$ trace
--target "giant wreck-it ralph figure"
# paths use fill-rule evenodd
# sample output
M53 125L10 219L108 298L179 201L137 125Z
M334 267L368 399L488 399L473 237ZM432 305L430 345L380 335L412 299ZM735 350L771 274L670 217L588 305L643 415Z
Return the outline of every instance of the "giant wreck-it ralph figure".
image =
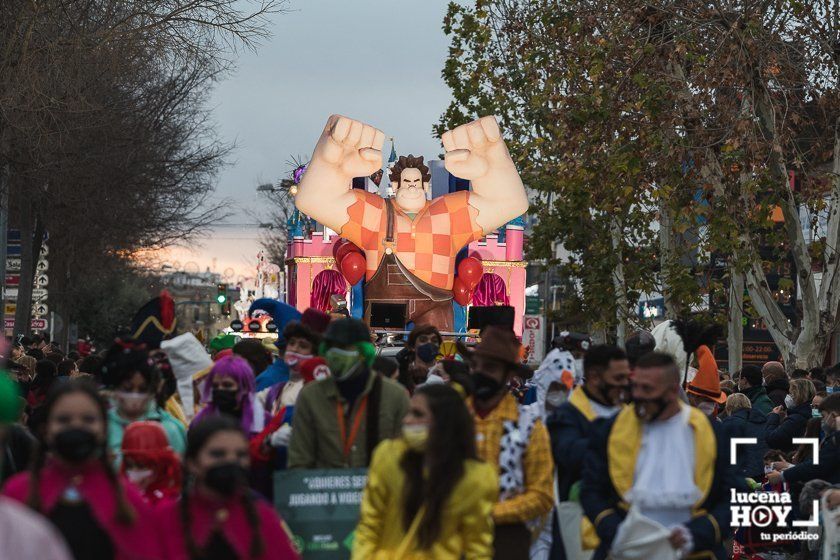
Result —
M369 322L371 305L375 302L407 303L407 319L417 324L432 324L443 330L452 330L453 324L451 300L456 256L461 248L526 212L528 204L524 186L505 145L495 117L485 117L445 133L441 138L445 151L445 167L454 176L471 181L472 190L448 194L428 201L430 174L421 157L401 157L392 170L390 177L395 193L394 199L384 199L376 194L351 188L352 178L370 175L382 167L383 132L368 125L342 116L335 115L329 118L301 182L296 199L297 208L360 247L366 253L365 319Z

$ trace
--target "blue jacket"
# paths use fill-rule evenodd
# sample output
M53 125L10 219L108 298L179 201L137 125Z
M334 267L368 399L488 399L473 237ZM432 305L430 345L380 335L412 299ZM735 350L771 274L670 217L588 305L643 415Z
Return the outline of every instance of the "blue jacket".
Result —
M787 411L787 416L783 422L777 413L770 413L767 418L767 422L765 434L765 441L769 449L777 449L783 452L787 453L795 450L797 446L793 444L792 439L800 437L804 435L808 422L812 417L812 412L810 403L804 403Z
M757 443L753 445L738 445L737 450L737 458L736 471L738 475L760 481L764 475L764 467L763 458L768 449L765 439L765 433L767 421L767 416L757 409L739 409L730 416L723 419L720 428L725 442L729 442L733 438L743 438L747 437L756 438Z
M833 484L840 484L840 431L834 431L825 437L820 444L819 451L819 464L814 464L812 459L799 464L783 472L784 481L793 483L798 482L805 483L811 480L820 479Z
M594 431L593 424L572 403L567 401L560 406L547 420L546 424L550 434L553 455L556 467L558 494L558 501L567 501L572 485L581 480L584 461L590 438Z
M619 437L610 439L610 435L617 425L626 420L629 414L634 414L631 409L626 409L617 416L597 424L585 460L581 493L581 504L586 515L595 527L600 543L593 556L593 560L602 560L606 559L619 526L626 516L625 505L610 473L607 445L623 444L626 439ZM694 551L687 559L708 558L710 552L717 560L725 560L727 556L722 541L730 535L730 489L735 488L739 491L747 491L745 482L737 476L729 463L728 441L719 432L718 423L709 423L711 430L704 431L713 437L714 441L705 440L707 445L716 450L713 466L713 474L706 498L691 520L686 525L693 537ZM629 463L624 469L615 468L632 480L632 471L626 471L636 467ZM632 461L632 454L612 452L611 456ZM707 418L703 417L696 421L708 422ZM706 460L712 458L706 453Z
M261 373L256 378L256 393L269 388L278 383L289 381L289 371L287 365L281 356Z

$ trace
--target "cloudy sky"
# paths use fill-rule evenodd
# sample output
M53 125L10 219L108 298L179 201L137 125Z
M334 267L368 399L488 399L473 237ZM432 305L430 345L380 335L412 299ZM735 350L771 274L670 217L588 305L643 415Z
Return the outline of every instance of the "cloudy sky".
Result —
M286 177L293 157L307 160L329 114L339 113L365 121L394 136L398 154L412 153L433 158L443 150L430 131L449 102L449 91L440 76L449 43L441 28L447 0L289 0L286 12L272 16L272 36L255 52L240 52L236 73L216 87L211 102L221 140L237 144L229 165L218 177L216 197L231 200L233 216L207 236L186 247L173 248L166 257L169 263L188 269L205 268L237 276L251 276L259 246L257 229L243 225L253 223L265 201L255 192L256 185Z

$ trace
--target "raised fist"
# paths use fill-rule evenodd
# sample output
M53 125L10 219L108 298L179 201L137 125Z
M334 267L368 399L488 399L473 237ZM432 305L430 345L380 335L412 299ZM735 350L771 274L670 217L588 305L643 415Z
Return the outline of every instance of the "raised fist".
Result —
M321 163L332 166L343 175L350 178L368 176L382 167L382 148L384 141L384 135L380 130L355 120L338 115L332 115L328 120L323 132L314 151L312 164Z
M445 167L452 174L460 178L474 181L494 172L514 169L514 165L501 135L497 121L494 116L486 116L465 125L460 126L443 134L441 138L445 151Z

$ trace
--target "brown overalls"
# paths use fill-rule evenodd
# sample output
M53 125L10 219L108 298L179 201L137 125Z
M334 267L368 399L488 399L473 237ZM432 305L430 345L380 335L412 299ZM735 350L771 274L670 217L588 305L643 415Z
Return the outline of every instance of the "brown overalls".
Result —
M395 244L394 233L394 211L392 199L386 199L387 223L386 236L383 242L385 253L372 277L365 285L365 322L370 323L371 303L403 303L407 305L406 318L416 326L430 324L442 331L453 331L452 291L430 285L417 277L403 265L394 253Z

